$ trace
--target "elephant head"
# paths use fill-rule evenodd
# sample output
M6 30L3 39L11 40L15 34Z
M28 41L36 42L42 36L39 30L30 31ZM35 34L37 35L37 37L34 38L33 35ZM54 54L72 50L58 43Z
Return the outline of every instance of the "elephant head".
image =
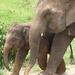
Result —
M30 50L31 50L30 54L31 52L30 57L30 59L28 64L25 70L25 75L27 75L32 66L35 64L35 61L37 57L39 50L40 37L41 33L43 33L47 31L49 31L51 33L57 33L62 31L67 27L65 26L69 26L71 23L75 22L75 18L74 13L75 15L75 9L74 11L75 7L75 3L74 5L75 1L75 0L39 0L39 1L36 8L34 16L33 25L31 27L29 35L30 35L29 38Z
M30 27L28 25L30 25L30 23L25 24L27 23L25 23L21 24L23 23L17 24L19 23L14 23L9 29L6 35L6 40L4 46L4 59L5 65L8 70L10 70L9 66L8 65L8 55L10 50L15 49L19 49L25 45L25 44L29 42L26 42L29 40L27 39L28 37ZM27 25L27 28L26 26ZM24 37L24 35L25 35L25 36ZM27 35L27 36L26 37L26 35Z
M38 29L39 31L42 26L41 32L42 32L46 30L47 30L53 33L57 33L63 31L66 27L67 26L74 22L75 22L75 18L74 13L75 15L75 9L74 11L75 7L74 3L75 1L73 0L39 0L36 7L34 18L34 22L35 24L34 25L40 29Z

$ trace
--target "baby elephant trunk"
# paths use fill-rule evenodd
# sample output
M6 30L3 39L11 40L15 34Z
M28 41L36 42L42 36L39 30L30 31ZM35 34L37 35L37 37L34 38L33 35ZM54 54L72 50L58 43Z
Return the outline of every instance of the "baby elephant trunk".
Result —
M11 46L5 43L4 48L4 59L5 67L8 68L6 69L10 71L10 68L8 64L8 55L11 48Z

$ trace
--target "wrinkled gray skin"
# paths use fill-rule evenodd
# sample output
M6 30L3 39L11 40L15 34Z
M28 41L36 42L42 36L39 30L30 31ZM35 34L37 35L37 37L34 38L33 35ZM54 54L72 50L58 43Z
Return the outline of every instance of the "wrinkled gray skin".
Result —
M63 31L66 27L67 26L68 26L74 22L75 22L75 14L74 16L75 12L75 0L39 0L39 1L36 8L34 18L32 27L31 27L29 35L30 35L29 37L30 51L31 49L30 55L30 59L28 65L26 66L25 73L24 75L28 75L28 73L33 66L35 64L36 60L39 50L40 37L41 33L45 33L43 32L48 31L51 33L57 33ZM55 68L55 70L54 68L52 72L51 66L52 67L53 67L56 65L52 65L55 63L49 63L51 62L50 60L55 59L51 57L52 58L48 61L50 61L48 64L48 65L51 64L50 68L49 66L50 69L49 69L51 73L50 74L50 75L54 75L52 74L55 73L56 66ZM66 42L68 43L71 41ZM37 34L35 33L36 31L37 33ZM58 62L57 66L59 64Z
M11 26L8 31L6 35L6 39L4 47L4 59L5 65L8 70L10 70L9 66L8 65L8 57L9 51L14 49L18 49L18 50L16 54L14 66L14 69L11 75L19 75L19 72L24 61L24 60L26 57L28 53L29 49L29 38L28 40L29 36L29 33L30 27L32 23L15 23L12 25ZM44 33L43 36L41 36L40 50L37 58L38 60L39 67L43 70L45 70L47 65L47 54L50 53L52 42L55 34L50 34L49 36L49 33ZM62 60L58 68L57 67L57 72L55 73L60 74L61 74L65 72L66 68L65 67L65 63L63 59Z

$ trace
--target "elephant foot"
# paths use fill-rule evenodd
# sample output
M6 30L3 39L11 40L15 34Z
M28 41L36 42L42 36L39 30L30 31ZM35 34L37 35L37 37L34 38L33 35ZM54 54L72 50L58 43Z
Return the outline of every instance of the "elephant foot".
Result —
M66 70L66 68L62 69L64 68L60 69L57 69L56 74L63 74Z
M62 58L62 60L56 71L56 74L63 74L66 70L66 68L64 60Z
M19 75L19 73L13 73L10 75Z
M50 72L46 71L44 71L38 74L39 75L55 75L55 74L49 71Z

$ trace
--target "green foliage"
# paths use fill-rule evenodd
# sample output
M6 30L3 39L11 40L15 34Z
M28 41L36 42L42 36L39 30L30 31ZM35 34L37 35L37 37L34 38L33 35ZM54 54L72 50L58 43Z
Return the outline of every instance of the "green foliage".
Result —
M5 71L0 69L0 75L5 75Z
M0 23L0 67L4 66L1 64L5 64L3 62L3 48L5 35L5 32L3 32L3 28L2 24L4 23Z

